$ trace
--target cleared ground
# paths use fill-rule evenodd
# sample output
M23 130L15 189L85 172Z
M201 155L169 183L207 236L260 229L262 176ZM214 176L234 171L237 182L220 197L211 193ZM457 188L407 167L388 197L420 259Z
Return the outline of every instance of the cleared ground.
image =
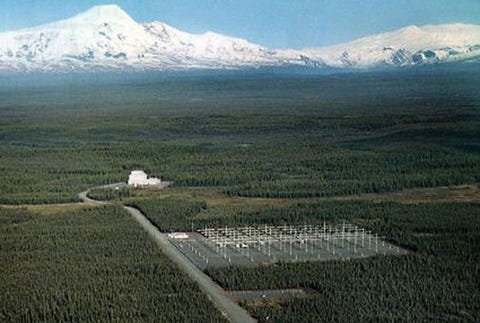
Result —
M401 190L397 192L393 192L381 194L364 194L324 198L294 199L268 198L249 198L235 197L231 198L223 194L221 190L215 188L199 187L173 187L166 190L154 188L143 188L134 191L135 197L166 197L187 198L205 201L209 207L225 206L232 207L244 207L248 206L257 207L268 206L273 204L278 206L289 205L301 202L309 202L339 200L389 201L410 204L437 202L480 202L480 185L467 185L410 189Z
M259 227L226 228L201 230L202 234L196 233L188 233L188 239L179 239L171 238L170 242L192 262L201 269L216 268L232 266L251 267L281 262L296 262L323 261L341 259L361 258L379 255L399 255L406 254L405 250L385 241L376 235L357 227L344 225L339 227L327 226L315 226L295 227L291 226L275 227L270 226Z
M350 196L326 198L296 199L256 198L230 198L226 196L219 190L214 188L200 187L173 187L166 190L157 188L140 188L132 191L135 197L150 197L154 196L168 198L168 197L185 198L204 201L207 203L208 207L213 209L217 207L222 208L226 207L239 209L248 207L288 206L296 203L339 200L344 201L358 200L363 201L372 201L383 202L388 201L408 204L462 202L471 203L480 203L480 186L478 185L468 185L414 189L403 190L396 192L381 194L363 194ZM71 210L83 208L87 205L92 206L97 204L90 201L86 203L39 204L37 205L12 205L0 204L0 207L7 208L25 208L33 213L46 214L54 214L59 213L67 209ZM133 198L127 198L126 201Z

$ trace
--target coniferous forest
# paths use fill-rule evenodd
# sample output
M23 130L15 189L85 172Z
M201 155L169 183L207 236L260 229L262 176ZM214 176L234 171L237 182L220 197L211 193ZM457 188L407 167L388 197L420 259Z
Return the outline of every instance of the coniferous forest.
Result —
M412 321L480 321L480 221L480 100L478 67L469 64L431 69L322 74L242 72L159 75L45 76L0 79L0 273L0 321L178 321L205 322L225 320L198 288L167 258L120 206L125 204L140 209L163 233L221 226L341 223L345 221L368 229L409 251L407 255L324 262L272 264L253 268L211 268L206 273L227 290L307 288L315 292L311 298L241 303L259 321L289 322ZM131 171L137 169L173 184L166 189L130 188L99 188L107 184L126 182ZM85 206L77 194L89 190L89 198L112 201L110 206Z

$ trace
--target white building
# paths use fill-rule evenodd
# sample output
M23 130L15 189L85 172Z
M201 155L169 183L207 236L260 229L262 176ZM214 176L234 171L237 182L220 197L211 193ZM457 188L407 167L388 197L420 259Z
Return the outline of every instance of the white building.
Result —
M155 178L149 178L145 172L141 170L135 170L131 172L131 173L128 180L128 185L135 186L133 187L146 186L154 186L161 185L162 183L161 179Z

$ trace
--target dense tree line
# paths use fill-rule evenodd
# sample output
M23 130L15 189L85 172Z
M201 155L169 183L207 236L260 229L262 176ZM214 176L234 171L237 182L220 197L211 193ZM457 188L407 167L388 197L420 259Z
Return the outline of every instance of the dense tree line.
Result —
M298 322L301 316L302 322L359 321L450 321L454 320L473 321L480 319L480 291L477 287L480 283L480 205L476 203L447 203L416 205L407 205L392 203L337 202L315 207L308 207L301 211L306 220L321 214L329 221L344 219L354 223L360 223L409 249L410 253L405 256L377 257L361 260L272 265L267 267L210 269L207 273L227 289L270 289L304 287L312 288L319 293L313 299L289 300L279 307L271 306L267 303L260 307L244 304L261 320L285 321ZM278 210L277 215L290 213Z
M124 202L141 210L154 223L163 231L181 231L204 228L206 226L216 227L227 226L233 227L251 225L315 224L348 222L357 224L368 229L386 234L388 238L413 250L418 250L418 244L422 243L423 239L419 238L414 241L412 236L405 237L404 228L426 234L439 234L448 233L449 228L462 228L468 230L471 222L475 221L478 205L474 203L430 203L417 205L393 202L343 201L330 200L308 201L277 205L273 199L268 205L247 205L239 207L233 207L226 205L209 206L201 200L167 197L163 198L150 197L129 199ZM401 228L397 223L400 219L404 221ZM455 217L451 214L461 214L461 217Z
M104 201L118 199L122 199L134 196L135 195L133 187L124 186L117 189L115 188L94 188L88 191L87 196L95 200Z
M470 100L460 96L433 94L434 87L421 90L430 93L421 100L411 100L399 93L415 94L418 89L393 80L391 84L382 83L372 89L378 96L366 95L345 97L341 92L327 93L338 96L326 106L324 101L279 101L276 109L259 110L248 108L262 103L255 99L232 103L226 98L215 103L219 109L209 113L212 102L200 102L198 108L179 115L173 107L145 107L140 114L138 104L117 107L103 107L103 97L98 97L98 109L72 107L66 101L67 110L32 103L30 107L10 106L0 109L0 182L0 204L77 202L77 193L104 184L126 181L131 170L139 168L154 176L175 182L176 186L220 186L229 196L298 198L390 192L412 187L429 187L480 182L478 114ZM297 87L287 91L295 97L307 89ZM154 95L154 89L147 86L145 95ZM71 118L68 108L75 111L75 119ZM227 93L235 93L236 89L229 88ZM429 80L435 85L439 80ZM338 109L331 109L334 102ZM307 80L315 83L323 80Z
M173 198L166 198L162 199L137 199L127 202L127 205L137 208L155 225L163 232L181 231L191 231L194 225L194 217L202 211L206 209L206 205L204 202Z
M435 148L421 148L366 151L345 149L324 144L291 140L283 143L274 141L268 144L257 144L250 147L231 146L219 149L209 147L159 144L146 144L131 146L117 146L107 149L93 147L71 148L35 148L29 150L29 157L25 156L24 148L12 147L1 147L0 151L5 160L1 177L0 196L4 203L27 202L42 203L51 198L51 203L75 201L78 192L100 185L126 181L131 170L140 168L152 175L174 182L178 186L220 186L230 196L281 198L297 198L391 192L407 188L444 186L475 183L480 181L480 157L451 150Z
M3 278L0 282L0 322L49 322L72 321L95 322L175 322L225 322L224 318L191 280L179 270L157 247L128 214L118 207L99 207L65 212L54 216L28 213L25 209L0 209L0 274Z
M409 188L476 183L480 182L479 79L478 70L445 74L379 74L240 78L148 82L70 86L66 92L55 88L1 87L0 114L0 204L78 202L78 193L100 185L126 181L131 170L142 169L152 176L175 182L177 186L218 187L231 197L300 198L389 192ZM314 288L320 295L314 299L292 300L278 307L248 307L261 319L269 318L279 321L402 321L479 321L478 204L442 204L410 205L360 202L300 203L288 206L238 207L219 206L207 208L202 201L167 198L137 198L129 191L92 190L91 196L103 199L122 198L143 211L163 231L178 230L223 225L317 223L347 220L379 233L411 250L409 256L373 258L348 262L281 264L267 268L211 270L210 274L227 288L271 288L304 286ZM190 281L178 271L119 209L101 208L50 216L0 209L0 275L7 278L0 283L0 321L219 321L223 319Z

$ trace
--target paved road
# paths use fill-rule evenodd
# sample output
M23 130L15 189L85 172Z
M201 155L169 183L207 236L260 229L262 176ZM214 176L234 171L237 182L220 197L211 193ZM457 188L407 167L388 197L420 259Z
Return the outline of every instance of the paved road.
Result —
M169 242L166 235L162 233L137 209L129 207L124 207L140 224L144 229L157 243L170 258L182 268L185 273L193 280L199 284L201 290L208 295L210 299L225 316L232 322L255 322L244 309L234 302L230 300L224 291L207 275L200 270L175 247Z
M99 201L91 199L87 196L89 192L90 191L87 191L79 193L79 197L84 203L95 204L102 205L106 205L107 203L108 202Z
M143 228L155 241L162 249L191 279L197 283L202 291L207 294L209 298L220 311L227 317L230 322L240 323L247 322L256 322L253 318L249 316L248 312L229 298L226 292L207 275L200 270L189 260L174 246L170 243L166 235L162 233L137 209L125 206L123 208L136 219ZM104 205L109 202L98 201L87 198L88 191L79 194L79 196L84 202ZM114 184L107 187L114 187L119 184Z
M91 191L89 190L82 192L78 195L81 200L85 203L101 205L105 205L110 203L103 201L94 200L88 197L88 193ZM126 186L126 183L122 182L120 183L118 183L110 184L98 187L99 188L110 188L121 187Z

